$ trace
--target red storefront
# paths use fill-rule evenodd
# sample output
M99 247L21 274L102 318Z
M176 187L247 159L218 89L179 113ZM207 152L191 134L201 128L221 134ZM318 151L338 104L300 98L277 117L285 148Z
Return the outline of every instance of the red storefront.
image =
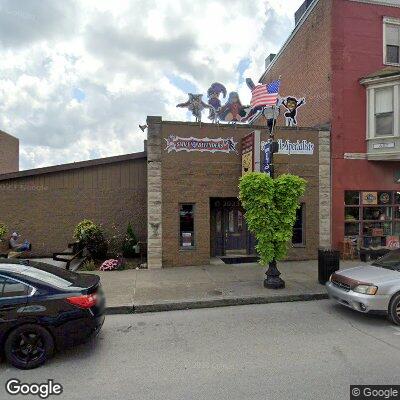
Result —
M305 98L306 104L298 109L298 126L331 125L332 205L332 245L337 248L345 241L350 240L359 246L386 245L400 234L400 2L396 0L314 0L298 21L295 29L282 48L269 65L260 80L264 83L271 81L281 75L282 83L281 90L282 96ZM284 122L284 113L281 113L280 122ZM294 64L297 72L293 74Z

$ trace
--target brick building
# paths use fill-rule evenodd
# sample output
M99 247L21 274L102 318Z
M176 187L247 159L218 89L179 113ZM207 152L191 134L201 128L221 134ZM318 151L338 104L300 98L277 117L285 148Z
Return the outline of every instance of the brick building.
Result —
M400 232L400 116L400 0L315 0L304 5L297 14L296 27L279 52L266 67L260 81L266 83L281 77L281 95L307 99L305 104L298 109L298 126L329 126L331 131L332 199L332 243L337 248L347 241L359 246L384 246L398 243ZM285 110L280 117L280 123L284 122Z
M0 130L0 174L19 171L19 140L12 136L7 133Z
M247 229L238 197L238 185L242 170L241 140L252 132L258 133L261 144L268 139L265 127L205 124L162 121L161 117L149 117L147 121L148 129L147 155L148 159L148 263L150 268L208 264L211 257L232 257L255 254L254 240ZM276 136L282 145L275 159L277 174L293 173L305 178L308 183L296 224L292 247L289 252L289 259L312 259L316 257L318 245L330 245L330 173L329 132L316 129L277 128ZM288 155L283 146L288 142L295 145L298 139L300 144L307 143L295 154ZM255 159L261 160L260 148L255 147Z
M238 197L238 185L242 170L242 139L249 135L258 136L260 147L254 146L255 171L260 168L262 143L267 140L266 127L162 121L161 117L148 117L148 138L145 152L4 174L0 174L0 221L30 239L33 245L33 256L45 256L63 250L72 237L74 226L82 219L89 218L102 225L107 235L111 234L113 224L120 233L125 231L129 221L140 240L148 243L148 268L209 264L211 257L235 257L255 254L253 236L248 232ZM280 144L280 151L275 157L277 173L293 173L304 177L308 183L297 218L292 245L289 254L289 259L314 259L319 245L330 245L330 131L313 128L277 128L276 136Z

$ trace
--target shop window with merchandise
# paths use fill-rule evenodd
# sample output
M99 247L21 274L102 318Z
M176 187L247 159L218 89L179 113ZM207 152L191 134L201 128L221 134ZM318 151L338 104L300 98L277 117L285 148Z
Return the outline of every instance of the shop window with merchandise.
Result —
M391 249L399 247L400 223L400 192L394 191L345 191L345 239L351 242L358 247L386 247Z

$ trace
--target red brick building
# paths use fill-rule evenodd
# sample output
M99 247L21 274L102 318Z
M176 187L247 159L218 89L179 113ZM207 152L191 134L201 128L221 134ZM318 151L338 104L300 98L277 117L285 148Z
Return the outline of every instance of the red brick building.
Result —
M332 243L337 248L346 238L362 246L387 245L400 236L400 40L400 0L314 0L296 14L296 27L280 51L267 66L259 82L267 83L281 76L281 97L305 98L306 103L298 109L297 120L298 126L316 126L327 125L331 127L332 203ZM280 124L284 121L285 109L281 107Z

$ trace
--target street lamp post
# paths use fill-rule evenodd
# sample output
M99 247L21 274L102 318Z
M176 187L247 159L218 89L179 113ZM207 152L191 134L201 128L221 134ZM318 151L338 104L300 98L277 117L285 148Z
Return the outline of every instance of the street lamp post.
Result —
M264 279L264 288L280 289L285 287L285 283L283 279L279 278L281 274L277 267L277 262L274 258L269 264L269 266L266 272L266 279ZM271 178L274 179L275 175L274 165L273 161L274 157L274 153L278 151L277 146L277 142L275 142L275 138L274 133L276 121L276 114L275 116L276 109L274 105L272 108L273 113L273 117L271 122L269 125L269 152L268 165L267 167ZM267 123L268 126L268 120Z

